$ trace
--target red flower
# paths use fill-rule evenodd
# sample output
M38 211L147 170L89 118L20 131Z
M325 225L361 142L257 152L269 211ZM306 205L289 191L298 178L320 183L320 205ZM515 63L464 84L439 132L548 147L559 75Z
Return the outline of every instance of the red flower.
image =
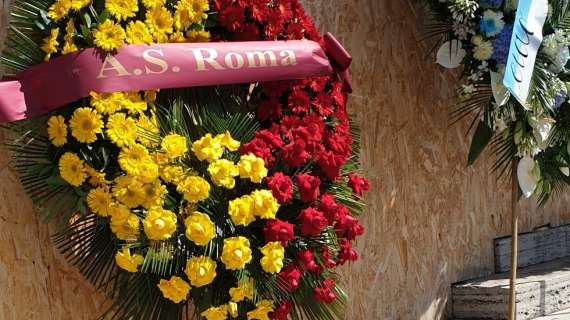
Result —
M317 162L319 166L323 171L326 177L330 180L334 181L339 177L341 168L346 164L347 158L346 156L335 154L330 151L326 151L319 154Z
M284 204L290 201L293 197L293 185L290 177L280 172L277 172L271 177L266 178L266 182L268 186L271 190L273 195L277 199L280 204Z
M293 240L295 237L293 228L294 226L287 222L276 219L267 221L265 226L263 230L264 235L267 242L272 242L279 241L285 247L287 244L287 242Z
M246 23L241 30L236 32L232 38L236 41L252 41L259 40L260 36L260 31L258 26L252 23Z
M329 278L324 281L318 287L314 288L314 296L315 300L320 302L323 303L328 304L333 303L336 298L336 294L332 291L335 287L335 283L333 279Z
M313 254L310 250L306 249L299 252L297 256L299 262L301 266L310 271L317 271L320 267L315 263Z
M264 143L272 148L280 148L285 144L281 138L278 134L270 130L259 130L255 135L255 139L258 139L263 141Z
M349 240L355 240L356 238L364 233L364 226L360 225L357 219L349 215L347 215L337 222L335 227L338 237L345 238Z
M303 26L299 23L293 22L288 25L288 26L286 30L286 34L288 39L295 40L300 40L304 38L304 31Z
M311 90L315 93L320 93L325 90L327 84L331 77L327 76L322 76L324 77L316 77L311 80L310 85Z
M350 243L347 239L343 239L341 240L340 251L338 257L339 264L342 265L346 263L348 261L353 261L353 262L358 260L358 254L352 247Z
M295 264L290 264L283 268L278 275L279 279L287 285L287 289L291 292L297 289L300 284L300 280L303 275L303 271Z
M318 236L327 225L328 222L323 213L313 208L308 208L303 210L299 216L299 219L301 223L301 234L304 236Z
M323 212L327 218L330 225L333 225L344 218L349 213L347 208L337 203L333 195L327 193L322 196L320 200L319 210Z
M328 94L322 93L318 95L317 95L313 101L312 103L315 108L316 111L321 115L326 117L332 115L334 110L333 99Z
M345 157L349 157L352 151L352 146L353 141L351 136L347 131L346 133L342 132L330 132L325 138L325 142L327 149L331 151L335 154Z
M240 151L241 154L247 154L252 153L258 157L263 158L267 167L272 167L275 161L275 157L273 155L269 147L263 140L254 138L252 141L241 146Z
M221 11L219 17L219 24L227 28L228 30L233 32L238 30L242 25L245 19L245 11L243 7L225 6Z
M292 307L292 305L290 301L283 301L285 302L281 302L277 308L269 314L271 319L276 320L287 320Z
M282 155L283 159L289 166L294 167L300 166L307 162L310 158L310 154L306 151L306 143L302 140L299 139L292 142L287 145L282 149L283 153Z
M353 191L353 193L359 196L362 196L364 192L368 191L370 187L369 185L369 181L366 179L354 174L350 173L349 172L349 176L348 185L350 186Z
M327 247L326 245L322 247L322 256L323 262L325 267L329 269L335 268L337 264L336 263L333 259L330 251L328 245Z
M262 22L265 21L270 9L269 10L268 4L266 0L257 0L252 2L251 6L250 11L251 9L251 15L254 20L258 22Z
M281 118L282 107L280 102L275 98L271 98L260 103L257 108L257 113L258 117L262 120L275 120Z
M308 174L299 174L296 179L297 185L300 195L302 201L308 203L314 202L320 195L320 186L321 182L319 178Z
M288 99L288 107L295 113L304 113L309 111L311 102L309 95L305 91L301 89L296 89L298 90L293 90Z

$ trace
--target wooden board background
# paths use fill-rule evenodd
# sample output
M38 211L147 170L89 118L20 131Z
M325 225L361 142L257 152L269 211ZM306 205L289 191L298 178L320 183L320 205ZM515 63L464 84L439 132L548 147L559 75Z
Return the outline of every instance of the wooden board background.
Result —
M449 315L450 283L490 273L493 269L493 238L509 234L509 186L499 184L489 172L493 157L488 154L473 167L464 166L470 140L465 135L467 123L450 127L448 115L452 110L454 75L439 68L426 55L427 46L420 42L424 11L409 0L305 0L306 7L323 31L331 31L340 39L354 56L353 74L355 91L351 98L351 111L356 114L362 127L363 161L365 173L372 181L373 192L367 197L368 209L362 221L368 231L357 245L363 259L344 269L345 287L352 299L346 319L362 320L407 319L444 319ZM103 299L51 247L48 228L37 221L31 204L23 192L6 154L0 152L0 319L94 319ZM570 221L570 215L566 207L567 201L558 200L539 210L531 200L520 204L523 232L547 223L557 225ZM0 7L2 24L5 25L6 7Z

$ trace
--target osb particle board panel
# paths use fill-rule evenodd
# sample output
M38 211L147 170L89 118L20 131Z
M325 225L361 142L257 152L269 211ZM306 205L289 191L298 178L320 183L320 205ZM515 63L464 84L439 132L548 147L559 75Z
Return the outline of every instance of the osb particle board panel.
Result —
M351 110L356 113L363 130L363 163L366 174L372 181L373 192L367 197L369 208L362 220L368 232L357 244L362 260L344 269L345 285L352 299L347 319L440 319L449 313L449 283L493 272L493 238L509 234L509 188L498 184L493 176L488 174L492 159L488 156L471 168L464 167L469 140L465 135L466 125L449 126L447 115L452 109L453 75L444 73L425 56L426 46L420 43L420 25L424 12L405 0L305 0L306 6L322 29L338 36L355 57L352 71L356 91L351 99ZM103 300L85 280L52 248L47 227L38 222L5 153L0 153L0 319L94 319ZM539 211L530 200L521 205L523 231L547 223L557 225L570 220L570 216L560 200Z

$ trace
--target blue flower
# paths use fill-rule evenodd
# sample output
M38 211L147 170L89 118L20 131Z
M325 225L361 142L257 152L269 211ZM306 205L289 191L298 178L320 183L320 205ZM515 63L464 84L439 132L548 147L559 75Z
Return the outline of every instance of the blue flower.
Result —
M483 15L480 22L480 31L484 33L488 37L495 36L501 32L505 24L503 20L503 12L496 12L492 10L486 10Z
M496 38L493 44L493 54L491 58L499 64L506 64L508 56L513 29L513 25L506 25Z
M556 109L560 107L565 101L567 97L567 93L563 90L561 90L557 96L555 98L554 105L554 109Z

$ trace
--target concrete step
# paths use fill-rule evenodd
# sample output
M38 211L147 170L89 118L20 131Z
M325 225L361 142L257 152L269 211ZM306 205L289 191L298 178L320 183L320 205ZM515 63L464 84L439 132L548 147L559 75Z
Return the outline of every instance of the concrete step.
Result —
M557 312L551 315L537 318L533 319L535 320L569 320L570 318L570 309L566 309Z
M519 269L517 289L517 320L525 320L553 314L558 311L570 308L570 256L552 261ZM502 273L487 277L462 282L453 285L452 291L454 319L475 319L479 320L488 319L506 319L508 307L509 273ZM570 319L569 317L560 319Z

